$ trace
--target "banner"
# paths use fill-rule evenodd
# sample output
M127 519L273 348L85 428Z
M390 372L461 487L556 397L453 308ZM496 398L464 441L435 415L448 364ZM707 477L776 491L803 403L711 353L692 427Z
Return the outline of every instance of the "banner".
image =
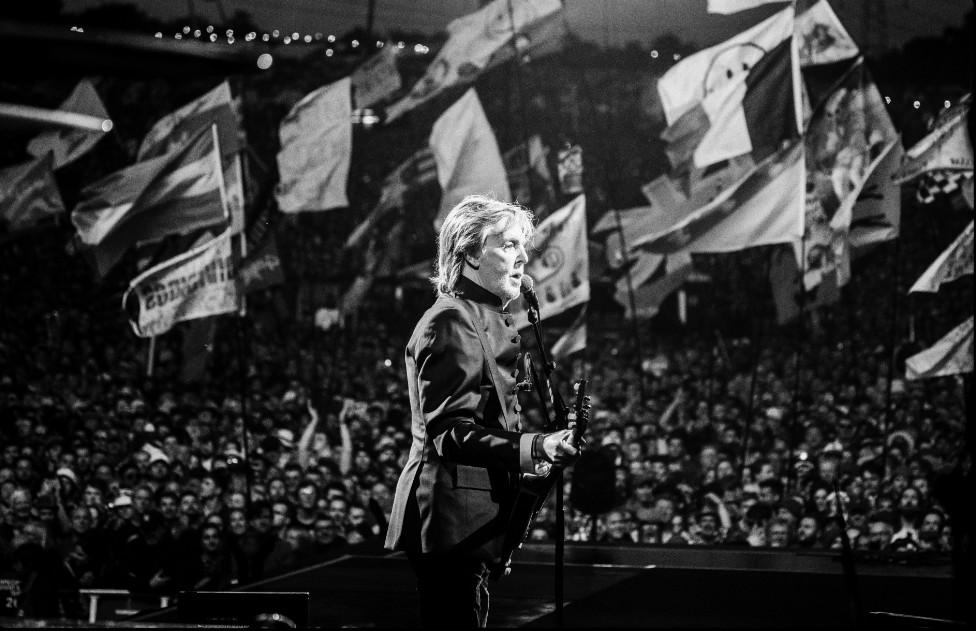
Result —
M778 324L783 325L797 317L802 311L808 313L820 307L836 303L840 298L840 289L837 283L836 275L828 275L820 284L805 290L802 284L803 278L794 255L789 248L777 248L771 255L769 278Z
M71 128L44 131L29 142L26 150L32 155L39 158L50 152L53 157L52 169L56 170L74 161L92 149L104 136L106 132L95 132ZM109 118L107 111L91 82L84 78L76 86L70 95L58 108L62 111L90 115L105 119Z
M582 148L578 145L573 145L562 148L558 152L557 171L561 192L566 195L582 193L583 189L582 179L583 173L583 165Z
M917 292L937 292L943 284L951 282L965 275L974 273L974 222L970 222L968 225L949 247L944 250L911 287L908 293Z
M974 317L970 316L967 320L955 328L931 347L911 357L906 360L906 376L907 380L913 380L945 376L972 372L974 367Z
M237 311L241 299L235 272L235 258L230 231L228 230L215 239L148 270L132 280L122 298L124 310L131 295L134 299L135 317L130 314L130 324L138 337L150 337L164 334L179 322Z
M438 180L442 189L441 207L433 225L436 231L451 208L469 194L485 194L504 201L511 199L505 168L494 133L489 124L475 90L471 88L453 105L440 116L434 124L429 139L429 144L437 166Z
M351 83L348 77L311 92L297 103L281 123L279 133L281 148L277 155L280 179L275 193L281 212L319 211L348 206L346 191L352 148L351 95Z
M967 124L972 94L967 94L959 103L942 113L934 123L932 131L921 140L906 151L904 162L895 176L896 183L902 183L929 171L944 170L956 170L973 171L973 148Z
M559 11L562 7L560 0L494 0L473 13L455 19L447 25L448 38L424 74L407 95L386 109L386 122L391 122L408 111L434 97L453 85L462 85L472 82L490 64L495 53L511 43L512 39L534 23Z
M540 305L540 317L545 319L563 312L590 299L589 265L586 232L585 196L581 195L551 214L537 226L528 263L524 272L533 278ZM513 301L511 308L516 328L522 328L528 325L528 315L522 301Z
M690 253L699 252L729 252L756 246L777 243L790 243L801 238L803 229L804 205L804 161L802 143L795 142L768 157L754 168L746 177L724 191L709 204L691 213L676 224L664 230L627 242L631 251L641 249L652 252L669 253L685 250Z
M47 153L42 157L20 165L0 169L0 233L15 233L32 227L45 218L63 213L65 209L52 172L53 154Z
M401 77L396 64L397 51L395 46L388 44L358 67L350 76L353 101L356 109L366 108L386 98L401 88L402 84Z
M80 242L92 248L98 275L103 277L129 248L138 242L159 240L170 234L188 234L205 227L227 223L229 211L225 207L221 189L221 171L215 149L212 129L203 128L188 143L177 150L136 164L111 174L83 189L80 200L71 214Z

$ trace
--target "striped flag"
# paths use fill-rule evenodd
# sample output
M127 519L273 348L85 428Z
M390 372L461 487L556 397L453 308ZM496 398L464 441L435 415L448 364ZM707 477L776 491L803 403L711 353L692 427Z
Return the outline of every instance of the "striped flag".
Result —
M139 242L159 240L170 234L187 234L204 227L226 223L229 216L222 199L220 162L215 152L213 130L204 127L186 144L177 150L136 164L111 174L81 190L81 199L70 215L80 242L91 249L97 274L103 278L129 248Z
M43 157L29 162L0 170L0 233L6 232L15 233L32 227L45 218L63 213L65 209L52 172L53 155L47 152Z
M911 380L939 377L971 372L974 368L974 317L970 316L967 320L952 330L931 347L917 354L910 357L906 360L906 379Z

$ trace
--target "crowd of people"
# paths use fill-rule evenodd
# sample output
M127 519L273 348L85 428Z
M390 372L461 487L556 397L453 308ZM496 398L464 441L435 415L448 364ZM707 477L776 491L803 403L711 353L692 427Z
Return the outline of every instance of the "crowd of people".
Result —
M380 554L393 493L410 444L408 403L402 356L410 325L433 298L430 287L398 287L398 279L379 280L354 317L323 330L293 304L314 283L348 284L355 267L335 254L352 219L292 216L276 226L287 282L249 297L247 317L220 317L207 374L190 384L180 379L186 324L157 339L151 357L147 342L132 335L118 304L124 279L95 284L87 267L64 250L72 231L67 222L0 243L0 589L0 614L45 617L80 615L79 589L112 587L143 593L172 594L184 589L227 589L348 554ZM888 553L943 556L952 550L953 481L966 463L964 386L959 378L905 381L904 354L926 346L963 319L973 303L971 281L962 281L933 297L910 302L904 291L969 218L943 199L925 213L906 195L901 244L887 243L859 259L843 299L790 326L776 327L759 252L696 257L696 265L711 281L688 291L691 314L685 323L662 315L633 327L603 295L595 278L587 350L558 366L556 384L568 399L571 380L586 375L593 406L586 447L597 467L609 471L609 507L597 513L584 510L590 502L573 487L584 463L565 471L566 533L556 532L551 502L527 535L530 541L628 545L703 546L838 550L847 536L854 550L879 559ZM523 394L526 427L543 423L538 404ZM591 181L586 194L606 198Z

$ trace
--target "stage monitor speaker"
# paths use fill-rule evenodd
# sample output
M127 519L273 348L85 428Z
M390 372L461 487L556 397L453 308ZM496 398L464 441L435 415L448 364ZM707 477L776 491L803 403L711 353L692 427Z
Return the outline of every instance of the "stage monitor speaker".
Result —
M272 629L307 628L309 624L309 592L184 591L179 593L177 604L177 614L179 621L185 623L245 625L252 629Z
M613 508L615 501L615 469L612 461L608 455L598 450L583 452L573 467L570 500L572 507L579 510L588 515L598 515L608 512Z

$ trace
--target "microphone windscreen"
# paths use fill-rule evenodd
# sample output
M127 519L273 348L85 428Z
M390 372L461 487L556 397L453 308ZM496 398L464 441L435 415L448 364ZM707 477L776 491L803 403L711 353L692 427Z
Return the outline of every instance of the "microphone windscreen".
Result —
M534 279L530 276L526 274L521 275L521 292L523 293L530 292L534 290Z

